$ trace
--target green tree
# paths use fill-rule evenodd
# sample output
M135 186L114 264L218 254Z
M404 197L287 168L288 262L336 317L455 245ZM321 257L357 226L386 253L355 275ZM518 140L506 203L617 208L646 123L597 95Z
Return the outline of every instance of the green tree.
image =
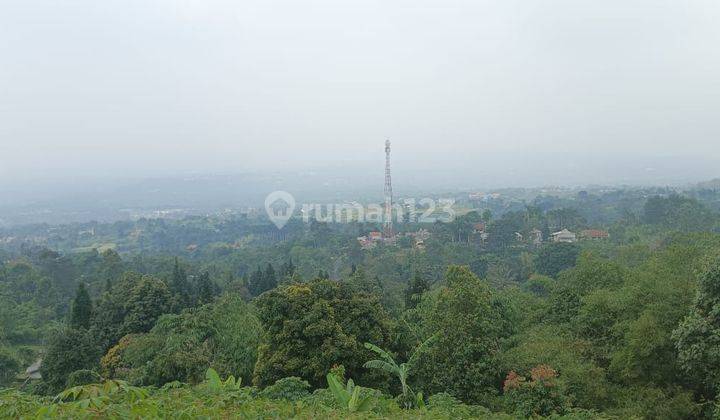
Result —
M256 270L251 274L249 279L248 288L252 296L259 296L263 291L263 273L259 265Z
M673 334L673 338L678 352L678 361L681 367L711 394L717 393L720 389L720 253L707 259L699 275L699 282L696 298L690 313L680 324Z
M101 278L105 280L106 284L112 285L121 275L123 271L123 262L119 254L114 250L108 249L102 252L102 260L100 269L99 269Z
M540 416L548 416L554 414L564 414L569 405L567 398L564 393L565 388L563 382L558 380L556 371L548 365L538 365L531 370L531 382L513 371L508 374L503 385L506 403L511 411L526 418L534 418Z
M295 273L297 268L296 267L293 263L292 258L289 258L289 260L281 265L280 272L279 271L280 276L283 280L287 279L292 278Z
M717 216L712 213L702 204L696 200L675 194L672 194L667 197L658 196L650 197L644 205L642 221L645 223L663 226L684 231L698 231L710 229L717 220Z
M237 295L224 295L211 304L187 310L180 314L169 314L161 316L151 331L146 334L127 335L102 358L101 367L106 374L148 385L161 386L167 382L176 381L196 383L202 380L207 369L211 367L224 376L236 375L250 382L256 359L261 330L260 325L250 306Z
M607 259L598 257L590 253L584 253L573 258L574 251L568 251L565 262L560 264L569 265L575 265L571 269L567 269L557 276L559 284L568 286L581 295L586 295L594 290L603 288L616 289L622 286L629 274L623 267L618 264ZM566 258L562 256L568 250L564 250L554 257L557 263Z
M93 313L93 306L92 301L86 288L84 283L80 283L77 288L76 295L72 303L70 322L70 327L78 329L88 329L91 324Z
M405 305L406 309L412 309L416 307L423 293L427 292L429 289L429 285L427 281L418 273L416 273L408 285L404 293L405 295Z
M190 291L186 271L180 266L177 256L174 261L173 269L170 281L169 288L177 301L176 306L177 306L176 311L186 307L190 304Z
M509 247L517 243L517 241L515 233L523 230L524 224L524 213L518 212L511 212L503 215L503 217L494 221L487 226L487 230L489 235L489 243L492 248L499 249Z
M536 262L536 269L539 274L555 277L563 270L573 267L580 253L580 249L576 244L568 243L554 243L543 246L539 251Z
M559 328L555 326L541 324L532 326L529 330L519 332L514 339L514 346L502 353L501 358L506 372L528 372L534 367L540 365L549 365L554 367L562 377L567 389L567 394L577 407L592 409L602 409L607 408L610 401L611 386L606 376L606 370L600 367L586 356L592 349L592 344L585 340L577 337L566 329Z
M473 224L480 221L480 216L474 211L465 215L455 218L452 222L448 224L448 229L450 230L453 243L454 242L469 242L473 229Z
M125 334L123 330L123 323L128 311L128 304L131 293L142 277L139 273L125 272L120 278L116 285L110 291L103 294L97 303L91 329L103 351L116 343Z
M156 321L161 315L169 312L171 304L171 295L165 283L155 277L149 276L143 276L134 286L130 291L124 306L126 312L123 321L122 330L124 334L143 332L149 331L154 325Z
M272 265L268 263L264 271L260 267L251 275L249 288L253 296L257 296L276 287L278 283L275 271Z
M276 273L274 268L272 264L268 263L265 270L263 274L263 287L264 291L270 290L277 287L278 282Z
M474 274L475 274L480 278L486 278L489 270L490 265L490 261L488 257L484 256L477 256L470 261L469 265Z
M547 308L548 320L559 323L571 322L578 313L582 304L581 299L582 298L579 292L569 285L561 284L552 288L549 297Z
M96 367L101 354L101 350L91 333L87 330L81 330L70 328L65 328L52 336L42 363L41 372L44 381L48 386L50 392L55 393L64 389L69 375L73 372L83 369L92 369Z
M369 351L363 348L362 342L388 343L391 329L391 320L380 303L377 295L355 292L353 287L345 283L326 280L315 280L308 283L282 286L260 296L256 301L260 320L266 332L258 352L258 361L255 369L253 382L259 386L269 385L284 377L295 376L305 379L317 388L323 385L328 371L335 365L344 365L349 375L355 378L366 379L374 377L361 369L361 360L368 359Z
M482 217L483 222L488 223L491 221L493 216L491 211L489 209L485 209L482 213L481 219Z
M478 403L496 393L496 385L501 380L502 374L497 358L501 352L503 341L514 332L506 306L493 296L488 285L475 276L467 266L450 266L445 277L445 285L441 287L434 299L423 302L420 308L423 319L423 327L427 336L438 335L421 357L422 362L416 378L421 387L431 393L446 392L467 402Z
M212 280L211 280L208 272L203 272L198 279L198 285L197 290L198 296L197 300L200 305L212 302L214 295L215 288L214 288Z
M350 276L347 280L346 283L352 287L355 292L359 292L380 295L382 294L382 287L381 283L377 277L371 278L369 277L363 268L357 268Z

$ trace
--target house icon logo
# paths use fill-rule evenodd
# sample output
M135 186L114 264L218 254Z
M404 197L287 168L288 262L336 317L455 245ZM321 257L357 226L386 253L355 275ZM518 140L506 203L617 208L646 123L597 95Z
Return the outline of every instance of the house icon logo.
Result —
M278 229L282 229L287 223L292 216L296 203L294 198L290 193L283 191L274 191L265 198L265 208L269 218L276 226Z

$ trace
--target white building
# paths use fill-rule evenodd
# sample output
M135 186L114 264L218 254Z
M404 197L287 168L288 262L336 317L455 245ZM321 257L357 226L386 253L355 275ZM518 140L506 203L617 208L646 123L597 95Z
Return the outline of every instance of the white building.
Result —
M550 234L554 242L573 243L577 241L577 235L574 233L566 229Z

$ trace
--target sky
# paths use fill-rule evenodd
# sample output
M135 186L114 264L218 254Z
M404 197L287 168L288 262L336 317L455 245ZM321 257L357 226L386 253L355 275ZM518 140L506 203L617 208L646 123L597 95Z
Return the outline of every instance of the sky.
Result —
M720 153L720 3L716 0L507 0L441 1L241 0L0 0L0 184L47 179L162 176L187 173L304 170L335 167L382 174L383 144L387 137L393 142L393 162L407 183L420 173L452 182L489 178L505 183L642 182L644 174L661 174L659 182L712 178Z

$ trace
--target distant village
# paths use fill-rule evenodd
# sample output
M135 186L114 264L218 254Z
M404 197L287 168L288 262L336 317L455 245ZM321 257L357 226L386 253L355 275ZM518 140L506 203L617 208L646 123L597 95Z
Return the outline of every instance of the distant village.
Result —
M557 243L574 243L580 240L604 240L610 237L609 232L597 229L591 229L583 230L578 233L565 229L549 234L549 240L545 239L541 230L536 228L529 232L529 238L519 232L515 232L515 236L518 243L529 243L537 248L546 242ZM384 236L383 232L377 231L368 232L368 235L358 237L357 240L361 248L365 250L371 249L375 247L379 244L394 245L400 237L404 236L412 238L415 249L425 249L425 243L431 237L431 233L425 229L421 229L415 232L400 233L392 236ZM481 244L485 244L491 235L486 230L486 224L482 222L473 224L473 237L475 241Z

